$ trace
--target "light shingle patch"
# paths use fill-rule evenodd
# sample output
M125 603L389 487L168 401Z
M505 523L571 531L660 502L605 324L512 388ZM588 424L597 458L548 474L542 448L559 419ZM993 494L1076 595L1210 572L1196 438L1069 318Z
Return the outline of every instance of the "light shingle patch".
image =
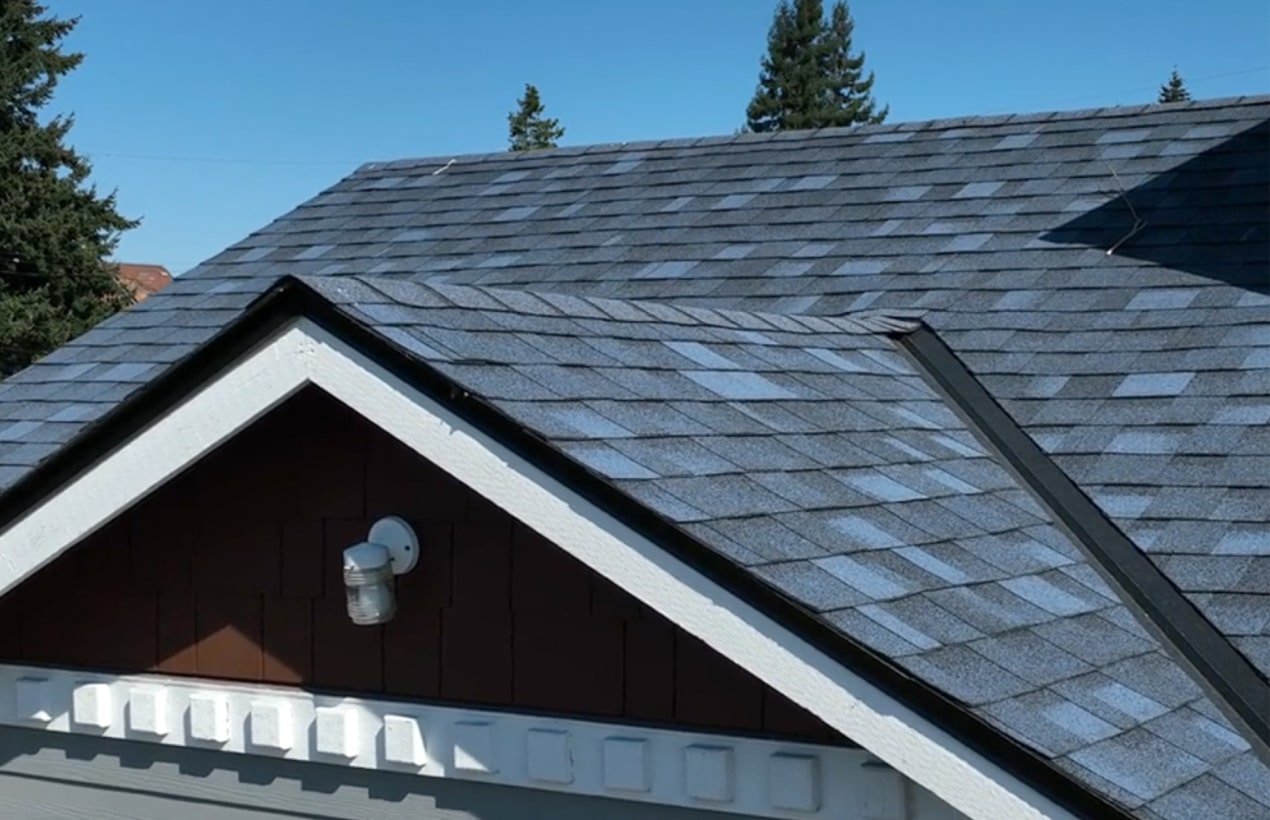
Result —
M1095 742L1117 733L1117 728L1070 701L1064 699L1045 708L1043 713L1053 723L1089 742Z
M920 199L931 190L931 186L927 185L909 185L907 186L899 186L891 188L887 191L885 198L887 201L898 202L904 202L915 201Z
M878 549L899 546L902 542L894 536L886 532L867 520L855 515L846 515L834 518L832 525L836 530L854 542L862 545L867 548Z
M838 179L838 175L813 175L795 179L790 187L790 190L797 191L808 191L824 189Z
M1270 556L1270 526L1232 528L1223 535L1213 550L1215 554L1225 555Z
M1142 694L1120 683L1112 681L1093 690L1092 694L1105 704L1139 721L1146 721L1160 716L1168 711L1167 707Z
M902 557L932 574L951 584L960 584L967 583L970 579L966 573L946 562L939 559L926 550L916 547L902 547L895 552Z
M828 364L845 372L869 372L869 368L852 361L845 356L833 351L817 348L806 348L805 352Z
M722 210L740 208L751 202L755 197L756 193L744 193L742 194L731 194L722 198L713 208Z
M874 600L885 600L902 596L911 591L901 578L881 567L870 567L847 556L831 556L823 559L813 559L813 563Z
M833 273L840 275L855 275L868 276L882 274L887 268L890 260L882 259L854 259L842 263Z
M958 235L942 248L944 252L966 252L978 250L986 244L993 238L993 234L987 233L970 233Z
M1142 515L1154 500L1154 496L1141 494L1110 491L1094 492L1093 498L1107 514L1119 518L1136 518Z
M1020 597L1056 615L1063 616L1070 616L1092 611L1096 608L1085 600L1067 592L1042 577L1034 575L1008 579L1001 583Z
M1181 394L1195 377L1195 372L1162 372L1158 373L1136 373L1126 376L1112 394L1116 397L1176 396Z
M1024 134L1014 134L1005 136L993 146L994 150L1010 150L1026 148L1036 141L1039 135L1036 133L1028 133Z
M979 182L971 182L962 187L958 192L954 194L954 198L958 199L963 198L984 198L989 197L998 191L1005 184L1000 181L981 181Z
M716 260L735 260L744 259L758 247L752 244L735 244L724 248L716 253L712 258Z
M492 219L497 222L508 221L516 221L528 218L538 211L539 206L517 206L506 209Z
M611 421L592 410L584 407L574 407L557 411L560 420L586 438L600 439L628 437L633 435L630 431Z
M1251 351L1246 355L1241 364L1241 369L1270 369L1270 347L1263 347Z
M299 261L318 259L326 253L333 249L333 245L315 245L303 249L294 255L292 258Z
M790 392L757 373L729 371L684 371L684 375L709 390L725 398L740 400L769 400L790 399L795 396Z
M924 650L934 649L940 646L939 642L877 605L872 604L858 607L859 612L869 618L898 635L918 648Z
M893 502L916 500L924 496L910 488L880 473L847 473L840 476L841 480L858 490L882 501Z
M43 422L30 420L14 422L13 424L0 428L0 441L7 442L20 442L26 440L27 437L42 426Z
M1123 129L1108 131L1096 139L1095 144L1118 144L1144 141L1150 137L1151 131L1148 129Z
M1118 434L1107 447L1106 452L1136 454L1168 454L1176 451L1179 443L1177 435L1164 432L1142 431L1129 431Z
M667 341L662 343L666 346L688 359L701 366L721 370L732 370L739 369L739 365L723 356L711 350L701 343L695 342L689 342Z
M565 445L564 450L593 470L611 479L655 479L658 475L610 447L602 444L579 444Z
M1181 289L1155 288L1141 291L1134 295L1126 307L1125 310L1170 310L1186 308L1193 302L1198 294L1198 289Z

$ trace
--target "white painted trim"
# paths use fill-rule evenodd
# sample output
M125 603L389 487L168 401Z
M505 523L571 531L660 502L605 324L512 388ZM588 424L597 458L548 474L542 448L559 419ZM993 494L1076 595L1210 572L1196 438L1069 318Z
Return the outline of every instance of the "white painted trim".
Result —
M496 784L772 818L855 820L908 820L903 806L885 817L869 813L870 755L861 750L426 705L414 703L315 695L297 689L236 684L148 675L116 676L72 670L0 665L0 724L241 754L251 754L440 778L477 780ZM790 759L826 773L814 781L789 770Z
M219 375L73 481L46 499L0 534L0 596L5 593L57 555L104 524L304 386L308 380L308 364L315 346L311 335L294 326L274 334L236 364Z
M535 530L580 561L812 713L969 817L985 820L1072 819L1072 814L711 580L691 568L314 323L302 318L270 344L255 351L0 535L0 592L143 496L154 487L294 391L305 380L321 388Z

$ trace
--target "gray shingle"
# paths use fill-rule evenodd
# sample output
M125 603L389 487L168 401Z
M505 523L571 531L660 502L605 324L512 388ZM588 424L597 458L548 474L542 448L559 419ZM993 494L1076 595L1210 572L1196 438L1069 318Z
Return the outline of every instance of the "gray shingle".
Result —
M1038 636L1034 631L1020 630L1008 634L987 638L968 644L970 648L1039 687L1091 671L1092 667L1077 657Z
M1069 757L1074 761L1133 794L1144 801L1154 800L1204 772L1207 767L1204 762L1144 730L1135 730L1070 753Z
M1118 728L1076 704L1049 690L1039 690L988 705L985 711L992 719L1004 725L1014 732L1029 738L1030 744L1052 757L1060 756L1120 733Z
M1250 750L1249 744L1227 724L1209 718L1190 708L1180 708L1145 724L1149 731L1176 746L1213 764L1219 763Z
M1194 817L1219 817L1225 820L1261 820L1265 817L1266 803L1256 800L1210 775L1204 775L1188 783L1185 787L1172 790L1149 805L1160 817L1181 820Z
M1032 689L1030 684L964 646L949 646L915 656L904 657L899 660L907 669L933 683L956 698L970 704L984 704L1019 695Z

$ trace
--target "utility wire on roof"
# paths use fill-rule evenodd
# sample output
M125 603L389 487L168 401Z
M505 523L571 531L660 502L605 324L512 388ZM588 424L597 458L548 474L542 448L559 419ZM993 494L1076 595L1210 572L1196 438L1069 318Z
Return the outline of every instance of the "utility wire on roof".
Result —
M180 163L227 164L295 166L362 166L365 160L348 160L322 159L308 160L269 158L185 156L102 151L85 151L90 159L97 157L135 161L146 161ZM1061 106L1068 103L1105 99L1118 96L1158 90L1158 84L1109 91L1101 93L1062 98L1051 102L1049 106ZM1237 70L1187 79L1190 86L1207 81L1245 75L1263 71L1270 71L1270 65L1260 65ZM1003 112L999 110L979 112L985 116ZM1004 113L1017 113L1012 109ZM615 145L623 146L624 142Z
M1147 226L1146 220L1141 217L1132 202L1116 170L1109 163L1103 162L1111 173L1117 185L1119 194L1127 206L1134 219L1134 223L1128 232L1105 252L1107 256L1114 255L1117 250Z

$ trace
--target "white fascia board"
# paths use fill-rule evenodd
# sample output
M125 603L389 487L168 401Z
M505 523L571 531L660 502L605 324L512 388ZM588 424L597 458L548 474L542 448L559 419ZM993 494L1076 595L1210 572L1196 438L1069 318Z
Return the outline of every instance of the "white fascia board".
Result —
M325 391L627 592L969 817L984 820L1063 819L1076 816L850 670L762 612L681 561L315 323L302 318L95 465L0 536L0 593L7 589L308 382Z
M317 346L310 334L295 326L280 330L206 384L43 501L0 533L0 595L4 594L70 546L83 539L307 384L310 359Z

